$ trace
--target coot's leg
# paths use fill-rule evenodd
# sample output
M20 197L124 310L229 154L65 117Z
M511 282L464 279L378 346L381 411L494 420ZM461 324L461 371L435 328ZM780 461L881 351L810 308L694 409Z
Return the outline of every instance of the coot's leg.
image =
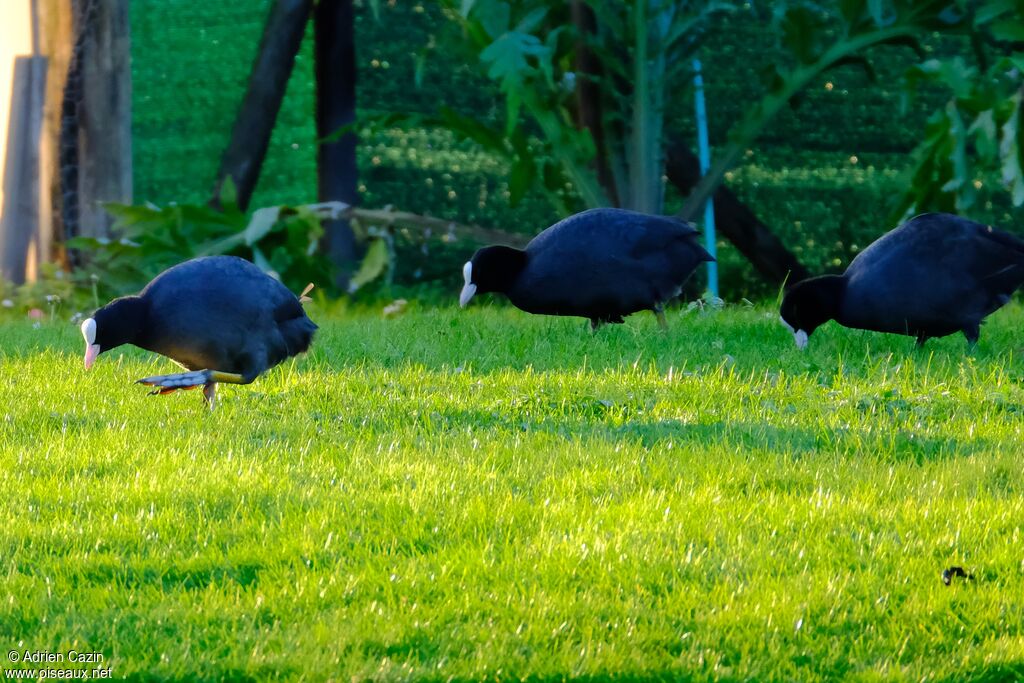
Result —
M204 398L212 410L215 405L216 383L248 384L255 380L259 373L253 372L246 375L208 370L203 370L142 378L136 383L157 387L150 394L163 395L179 390L203 387Z
M596 332L603 323L604 322L597 318L590 318L590 325L592 332Z
M139 379L136 383L157 387L161 390L168 389L172 391L180 389L193 389L214 382L219 382L235 384L249 384L255 379L255 375L248 377L241 374L204 369L195 371L165 375L153 376Z
M216 392L217 382L209 382L204 385L203 393L205 400L211 411L214 409L216 401Z
M973 351L980 337L980 324L976 324L965 326L963 329L963 334L967 340L969 349Z
M664 331L668 331L668 326L666 317L664 313L663 307L660 303L652 309L655 314L660 328Z
M919 332L917 336L916 345L916 349L920 350L924 347L925 343L929 337L925 332Z

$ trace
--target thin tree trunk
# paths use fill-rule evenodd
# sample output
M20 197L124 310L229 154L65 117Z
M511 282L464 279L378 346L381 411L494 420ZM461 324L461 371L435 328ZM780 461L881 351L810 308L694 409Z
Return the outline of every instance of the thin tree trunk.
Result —
M33 0L34 18L38 18L38 53L46 56L48 63L44 101L44 118L40 146L40 185L41 189L39 241L36 250L38 263L48 262L58 257L62 247L59 243L61 235L65 234L61 209L61 184L59 158L59 144L62 121L62 103L65 84L74 41L71 12L66 9L66 0Z
M248 86L234 123L229 143L224 152L216 178L211 205L219 206L222 186L229 176L236 187L239 207L246 210L256 186L272 132L313 6L313 0L275 0L270 10L250 76Z
M620 201L614 177L608 162L608 151L604 140L603 111L600 88L597 82L602 73L600 61L587 46L585 36L589 36L596 32L596 18L593 11L584 0L572 0L571 15L578 34L575 53L575 66L577 78L576 89L576 122L578 126L589 131L594 141L596 150L595 161L598 180L613 205L618 206Z
M132 197L131 85L128 0L92 0L81 27L83 34L81 58L81 102L78 108L79 182L79 234L98 237L108 236L112 219L102 206L103 202L131 203Z
M354 33L354 14L352 0L320 0L314 13L317 136L323 138L354 122L356 113L356 59ZM356 135L350 130L334 142L320 144L318 151L318 199L322 202L339 200L353 207L358 202L356 151ZM344 219L325 222L325 243L328 256L337 269L337 286L343 290L347 288L357 254L356 240L350 224Z
M720 185L713 195L716 229L733 243L763 277L774 285L791 284L809 277L810 273L765 224L724 185ZM668 179L684 197L700 182L699 161L687 145L677 142L668 148L666 156L666 172Z

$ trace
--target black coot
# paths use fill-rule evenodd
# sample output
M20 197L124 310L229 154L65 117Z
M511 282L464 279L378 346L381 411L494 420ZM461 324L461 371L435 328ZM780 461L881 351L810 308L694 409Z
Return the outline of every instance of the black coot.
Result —
M516 307L531 313L589 318L594 329L603 323L623 323L623 317L642 310L653 310L664 328L663 304L679 294L683 284L700 263L714 259L697 243L698 233L691 225L673 218L649 215L621 209L602 208L588 210L567 218L549 227L530 241L524 250L503 246L490 246L478 250L463 269L465 283L460 296L460 305L464 307L476 293L493 292L505 294Z
M929 338L962 332L972 345L979 339L981 320L1008 302L1013 292L1024 282L1024 240L992 227L949 214L923 214L914 218L878 239L853 260L842 276L828 275L799 282L786 293L781 306L781 321L793 331L798 347L805 348L809 335L823 323L833 320L846 327L915 336L920 347Z
M246 260L228 255L193 259L168 269L151 281L139 295L119 298L99 309L80 326L86 342L85 367L89 369L98 355L127 343L167 356L193 372L144 378L138 382L158 387L159 394L202 386L212 408L217 382L247 384L268 369L308 348L317 327L306 315L299 299L280 283Z

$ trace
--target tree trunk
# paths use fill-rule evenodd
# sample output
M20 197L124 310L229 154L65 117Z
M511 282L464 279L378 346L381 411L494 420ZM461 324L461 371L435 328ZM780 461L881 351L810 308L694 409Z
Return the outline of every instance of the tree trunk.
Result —
M66 8L66 0L34 0L33 9L38 22L39 53L46 56L48 63L44 101L44 118L40 144L41 190L39 242L37 248L38 262L48 262L59 256L62 247L59 243L64 232L61 211L61 184L59 158L59 143L62 124L62 99L73 47L75 42L71 14ZM32 278L34 274L29 272L27 277Z
M352 0L320 0L314 12L316 99L316 121L318 138L324 138L346 125L354 123L356 114L356 59L354 33L354 14ZM350 130L334 142L320 144L318 151L318 201L340 201L354 207L358 202L356 151L356 135ZM329 259L337 268L336 286L346 291L357 254L356 240L348 219L326 221L324 241Z
M13 83L4 176L4 201L0 223L0 276L17 284L25 282L29 267L38 257L29 258L31 249L38 244L40 231L40 136L42 128L47 59L40 56L20 56L15 58Z
M809 272L770 230L725 185L720 185L713 195L716 228L730 240L764 278L775 285L795 283L810 276ZM666 156L666 172L668 179L684 197L700 182L699 160L685 143L675 143L668 148Z
M608 161L608 152L604 137L601 91L598 81L601 77L601 66L600 61L587 46L584 37L597 31L596 18L593 11L584 0L572 0L571 16L578 35L575 51L576 89L576 125L589 131L595 144L595 161L598 180L613 205L619 206L618 189Z
M109 235L112 220L101 204L110 201L130 204L132 197L131 84L130 57L129 0L91 0L80 28L83 33L81 53L81 99L78 109L79 170L78 174L79 210L79 235L101 237Z
M229 176L236 187L238 205L243 210L247 209L257 182L273 129L313 5L313 0L275 0L267 20L250 76L248 86L234 123L229 143L224 152L217 175L211 205L219 207L222 186Z

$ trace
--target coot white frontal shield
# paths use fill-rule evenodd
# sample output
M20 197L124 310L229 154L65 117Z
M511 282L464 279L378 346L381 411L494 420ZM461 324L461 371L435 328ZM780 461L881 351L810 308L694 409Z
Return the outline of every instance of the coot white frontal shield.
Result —
M465 307L472 298L476 292L477 286L472 283L472 262L466 262L463 268L464 282L464 286L461 291L459 299L460 307Z
M95 343L96 335L96 323L94 319L88 318L81 324L81 331L86 344L86 348L84 358L84 366L86 370L90 369L99 354L100 350L99 345Z

